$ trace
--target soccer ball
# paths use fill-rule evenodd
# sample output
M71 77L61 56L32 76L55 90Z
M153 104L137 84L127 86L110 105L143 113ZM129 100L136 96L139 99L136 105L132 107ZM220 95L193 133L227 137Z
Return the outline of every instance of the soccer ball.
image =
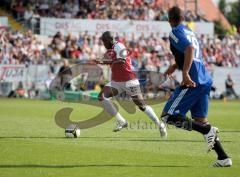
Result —
M80 137L80 129L81 128L77 127L77 125L72 124L68 126L65 130L65 136L68 138L76 138Z

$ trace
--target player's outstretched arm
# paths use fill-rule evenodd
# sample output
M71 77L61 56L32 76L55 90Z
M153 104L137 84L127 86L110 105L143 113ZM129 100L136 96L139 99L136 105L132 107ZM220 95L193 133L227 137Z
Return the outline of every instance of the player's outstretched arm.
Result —
M95 60L91 60L91 62L93 62L95 64L108 65L110 65L114 62L110 61L105 61L107 60L103 61Z

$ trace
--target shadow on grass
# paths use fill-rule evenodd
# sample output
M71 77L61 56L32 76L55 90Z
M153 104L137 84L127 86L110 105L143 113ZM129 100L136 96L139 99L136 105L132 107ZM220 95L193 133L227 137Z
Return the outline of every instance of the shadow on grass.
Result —
M8 136L10 137L7 136L5 137L0 137L0 139L66 139L66 137L42 137L38 136L34 137L20 136L10 136L12 137Z
M240 133L240 130L222 130L224 131L220 131L220 133Z
M147 165L129 164L98 164L80 165L82 164L76 165L48 165L30 164L26 164L12 165L2 164L1 166L0 164L0 168L98 168L113 167L117 167L134 168L170 168L168 167L176 168L185 167L189 167L191 166L181 165Z
M17 136L14 136L10 137L0 137L0 141L2 139L55 139L72 140L78 140L85 139L85 140L89 139L93 141L119 141L140 142L166 142L171 143L178 142L195 143L204 142L204 140L195 140L177 139L168 139L154 138L154 136L151 140L151 138L143 137L113 137L115 136L109 137L81 137L77 139L73 138L59 137L31 137ZM230 143L234 141L232 141L221 141L224 143Z

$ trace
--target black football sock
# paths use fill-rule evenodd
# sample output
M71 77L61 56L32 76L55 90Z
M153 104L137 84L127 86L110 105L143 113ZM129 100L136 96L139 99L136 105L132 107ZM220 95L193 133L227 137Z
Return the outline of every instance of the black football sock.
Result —
M207 124L201 124L194 121L190 119L179 116L169 115L167 115L162 117L163 121L164 121L169 124L176 126L176 127L191 131L192 130L194 130L201 133L202 134L206 134L210 131L211 127L211 125Z
M199 132L203 134L207 134L210 130L211 129L211 125L209 124L203 124L193 121L192 124L192 129Z
M213 148L217 154L218 156L218 160L222 160L228 158L229 157L224 150L221 144L219 139L217 138L215 141L214 148Z

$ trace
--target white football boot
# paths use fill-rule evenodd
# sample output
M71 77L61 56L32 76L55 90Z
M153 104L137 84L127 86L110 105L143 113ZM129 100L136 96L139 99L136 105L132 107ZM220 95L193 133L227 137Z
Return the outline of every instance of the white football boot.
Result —
M167 138L167 127L165 123L161 122L159 128L161 138Z
M217 127L214 127L212 126L209 132L206 134L204 136L205 139L207 144L207 153L211 151L213 149L215 142L216 137L217 139L217 134L219 131Z
M231 167L232 166L232 162L231 158L227 158L223 160L218 160L211 166L216 167Z
M113 132L117 132L123 129L123 128L127 128L128 126L128 122L124 122L124 123L117 122L116 125L116 126L113 130Z

